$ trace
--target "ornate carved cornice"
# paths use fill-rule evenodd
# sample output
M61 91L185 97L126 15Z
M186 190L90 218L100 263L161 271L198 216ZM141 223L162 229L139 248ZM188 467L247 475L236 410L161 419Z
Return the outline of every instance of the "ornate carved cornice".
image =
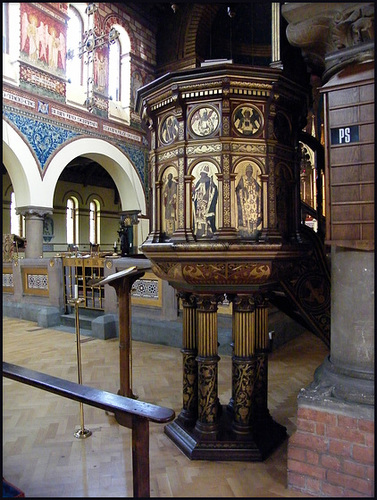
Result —
M324 82L344 67L352 63L359 63L374 60L374 3L287 3L282 6L282 14L289 24L286 32L288 40L292 46L300 47L305 61L312 71L319 74Z

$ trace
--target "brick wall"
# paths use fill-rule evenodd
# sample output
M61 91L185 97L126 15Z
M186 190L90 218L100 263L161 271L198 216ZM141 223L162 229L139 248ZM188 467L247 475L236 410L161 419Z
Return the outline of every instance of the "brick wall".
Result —
M310 495L321 497L374 497L374 421L350 417L337 413L305 407L299 407L297 417L297 431L290 439L288 445L288 488Z

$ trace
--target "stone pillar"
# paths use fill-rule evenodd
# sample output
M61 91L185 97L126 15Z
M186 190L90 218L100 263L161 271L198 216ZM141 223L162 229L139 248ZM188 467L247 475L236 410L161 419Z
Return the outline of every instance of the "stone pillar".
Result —
M218 362L220 359L218 355L217 309L219 297L211 295L212 296L197 296L197 324L198 354L197 358L198 366L198 417L195 428L202 438L216 438L216 434L218 430L218 420L220 408L218 397Z
M326 241L331 247L331 331L330 354L316 371L313 382L299 393L298 400L297 431L288 442L288 487L310 495L328 497L373 496L374 492L374 194L374 150L373 146L374 118L373 110L374 64L374 3L290 3L282 6L282 13L288 22L287 35L290 44L301 48L305 60L311 71L322 78L321 92L324 96L326 175ZM341 130L348 130L347 140L339 140ZM356 133L351 136L351 127Z
M52 209L44 207L33 207L18 207L16 211L19 214L25 216L25 231L26 243L25 258L38 258L43 257L43 228L44 216L48 214L52 214Z
M374 405L374 279L374 253L354 251L333 246L331 256L331 279L332 283L331 318L331 354L322 366L321 373L317 373L317 379L329 382L332 388L332 396L336 399L363 405Z
M196 302L193 295L181 293L180 297L182 301L183 311L183 347L181 351L183 355L183 408L178 418L184 422L190 424L195 424L198 414L198 366L196 358L198 353L197 346L196 315Z

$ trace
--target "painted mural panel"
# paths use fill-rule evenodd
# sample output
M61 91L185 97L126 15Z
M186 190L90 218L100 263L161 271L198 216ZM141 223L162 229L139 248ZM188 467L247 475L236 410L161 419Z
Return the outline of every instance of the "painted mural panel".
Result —
M176 229L177 219L177 211L178 205L177 201L178 191L177 172L174 167L168 167L165 171L163 176L162 201L162 229L167 237L171 237Z
M66 52L65 25L58 20L28 3L21 3L21 56L25 61L58 74L63 75L65 71Z
M217 229L218 213L218 183L216 175L217 169L211 162L206 161L202 161L195 166L192 172L194 179L192 186L193 220L193 227L194 233L197 239L206 238L212 238Z
M215 107L211 106L202 106L193 110L189 118L189 127L190 131L194 136L201 137L207 137L215 134L218 130L220 122L220 116L218 111Z
M256 237L262 228L262 187L260 178L261 172L258 166L254 163L247 160L239 163L235 171L237 175L235 185L237 213L237 224L240 235L244 237Z

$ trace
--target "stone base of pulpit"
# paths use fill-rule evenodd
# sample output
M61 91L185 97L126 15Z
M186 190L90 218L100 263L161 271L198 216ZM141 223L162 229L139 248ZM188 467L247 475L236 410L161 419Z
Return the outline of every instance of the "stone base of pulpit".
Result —
M254 425L253 431L248 434L240 434L233 431L232 426L232 415L227 406L222 406L222 410L218 425L218 432L211 434L200 434L195 427L195 423L190 424L179 418L165 426L165 433L187 457L193 460L232 461L264 461L288 436L285 427L277 423L268 415L259 423Z

